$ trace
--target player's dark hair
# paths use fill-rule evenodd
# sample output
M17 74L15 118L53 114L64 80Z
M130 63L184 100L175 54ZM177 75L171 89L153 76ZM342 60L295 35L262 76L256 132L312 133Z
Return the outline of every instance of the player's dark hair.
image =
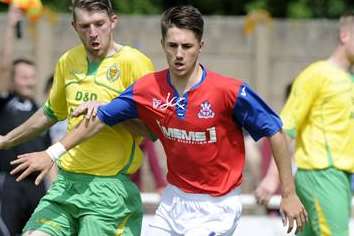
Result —
M161 28L162 38L165 39L168 29L174 27L191 30L195 35L198 40L201 41L203 35L204 21L202 15L198 9L194 7L189 5L183 6L177 6L170 8L163 13L161 21Z
M353 23L354 19L354 12L352 11L347 11L343 13L340 18L340 24L342 24Z
M75 13L75 9L77 8L86 10L90 12L97 11L102 11L106 12L108 16L112 16L114 13L111 1L109 0L73 0L72 5L73 20L75 21L76 20Z
M12 62L11 73L11 78L13 79L15 76L16 69L17 65L22 64L30 65L31 66L35 67L35 63L32 61L28 59L24 58L19 58L17 59Z
M338 28L339 33L338 36L339 36L341 31L345 30L346 31L353 31L354 25L354 12L352 11L345 11L341 16L339 20L339 30Z

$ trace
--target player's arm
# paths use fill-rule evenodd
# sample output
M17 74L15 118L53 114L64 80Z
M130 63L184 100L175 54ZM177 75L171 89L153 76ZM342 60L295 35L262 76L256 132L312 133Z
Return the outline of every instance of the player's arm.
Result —
M35 181L35 184L38 185L54 164L63 154L75 146L93 136L101 130L106 125L112 126L129 119L137 118L135 104L132 98L132 89L131 87L118 97L108 104L100 106L95 112L96 105L93 103L83 104L77 108L77 110L72 114L76 116L85 115L79 125L58 142L51 146L47 150L40 152L36 152L22 155L16 160L11 162L12 165L18 165L10 173L14 175L20 174L16 180L21 181L33 172L38 171L40 172Z
M32 173L36 171L40 171L40 173L35 180L35 184L38 185L53 166L55 161L68 150L91 137L100 131L104 127L104 123L97 119L89 119L91 120L84 119L77 127L66 135L58 142L51 146L45 151L31 153L20 155L18 159L11 162L12 165L16 165L18 166L9 173L15 175L21 173L16 179L18 181L22 180Z
M5 135L0 137L0 149L7 149L29 140L39 135L55 123L55 121L51 119L45 114L41 108L36 112L27 120L22 124Z
M296 134L306 121L314 100L320 91L320 85L323 84L322 77L317 68L313 66L309 66L297 77L293 84L291 92L281 113L283 124L283 130L285 131L287 140L291 150L291 157L294 157L295 139ZM255 191L255 195L259 203L266 205L279 186L279 175L273 158L268 168L268 170L265 176Z
M281 194L282 198L280 206L280 210L284 213L284 217L286 217L289 225L288 234L294 226L294 221L296 221L297 228L296 232L301 231L307 221L307 213L304 207L296 194L294 180L292 173L291 163L291 159L289 155L288 146L285 135L280 131L269 137L272 148L273 155L277 170L278 175L274 175L279 177L281 187Z
M71 132L70 132L60 140L60 143L64 146L65 150L69 150L80 143L81 143L98 133L104 126L105 124L99 119L94 118L89 120L85 119Z
M291 161L285 136L282 132L282 122L276 113L254 92L246 84L242 84L238 92L236 103L233 108L233 113L235 118L239 125L246 129L255 141L256 141L263 137L268 137L270 140L275 161L279 172L279 176L282 189L281 209L289 224L288 231L289 233L293 228L295 218L297 225L297 231L302 230L307 220L307 214L295 191L294 181L291 170Z
M134 137L138 136L145 137L150 139L154 139L154 137L150 130L149 130L141 120L135 119L130 119L120 123L120 125L123 125ZM74 117L77 117L81 115L84 115L86 120L95 119L97 115L98 107L105 104L95 101L91 101L82 104L77 108L75 110L71 115Z
M264 177L258 186L255 191L255 195L257 202L258 203L265 206L268 205L269 202L271 198L275 193L279 187L280 186L279 175L279 174L274 158L272 158L270 162L266 173ZM290 151L290 155L293 159L294 155L294 139L285 134Z
M126 75L122 81L122 84L127 88L133 84L141 78L147 74L152 73L155 69L155 68L151 60L145 55L138 51L133 53L129 59L130 60L125 60L124 65L131 72L126 74ZM152 133L145 125L143 122L137 119L131 119L119 124L124 126L124 128L128 130L133 136L138 137L146 137L155 141L156 137Z
M0 83L0 92L8 92L10 85L10 81L13 56L14 39L15 31L15 27L17 23L22 17L22 11L14 6L14 4L10 4L7 20L4 31L2 47L0 53L0 76L1 74Z

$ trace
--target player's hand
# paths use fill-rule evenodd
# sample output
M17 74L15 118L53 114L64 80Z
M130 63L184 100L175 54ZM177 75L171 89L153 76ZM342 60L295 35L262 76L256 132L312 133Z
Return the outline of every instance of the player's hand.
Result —
M285 227L288 223L288 228L287 233L289 233L293 230L294 226L294 222L296 222L296 229L295 233L297 233L303 230L305 225L308 221L308 217L307 212L296 194L296 192L285 197L282 197L280 205L280 211L282 215L283 223Z
M101 104L104 104L96 101L89 101L91 102L86 102L81 104L73 111L71 115L74 117L79 117L77 116L85 115L85 119L88 120L89 120L96 117L98 108Z
M266 176L268 177L263 178L263 179L255 191L255 196L257 203L262 205L267 206L272 196L276 191L278 189L279 183L279 179L270 177Z
M35 185L39 185L44 178L47 173L49 172L52 167L54 163L53 161L50 157L46 152L47 151L44 151L40 152L36 152L25 154L18 156L18 159L15 160L9 163L12 165L18 165L9 173L12 175L16 175L20 174L16 179L17 182L21 181L31 174L32 173L36 171L40 172L37 177L35 181Z

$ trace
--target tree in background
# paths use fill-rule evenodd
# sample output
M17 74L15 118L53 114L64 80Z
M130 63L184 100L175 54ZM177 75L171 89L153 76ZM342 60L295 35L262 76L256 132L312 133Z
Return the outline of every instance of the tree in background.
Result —
M260 9L268 11L273 17L284 18L337 18L344 12L348 10L354 9L354 2L350 0L250 0L222 0L218 1L212 0L165 0L162 7L167 8L177 4L192 4L198 8L205 14L234 15L245 15L252 11Z
M160 14L163 10L175 5L182 4L190 4L195 6L201 10L206 15L245 15L252 11L259 9L263 9L270 13L272 17L285 18L338 18L340 14L348 10L354 9L354 1L350 0L236 0L155 0L112 0L114 8L117 9L120 14ZM62 12L68 12L72 0L42 0L43 4L55 11ZM7 4L0 4L0 10L7 10Z

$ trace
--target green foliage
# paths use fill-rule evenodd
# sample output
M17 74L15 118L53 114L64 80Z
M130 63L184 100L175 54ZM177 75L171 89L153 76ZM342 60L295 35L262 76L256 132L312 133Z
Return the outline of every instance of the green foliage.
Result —
M112 4L114 8L117 12L127 14L159 14L161 11L161 2L158 0L112 0ZM71 0L42 0L42 3L47 6L53 10L61 12L68 12L70 9L71 4Z
M246 4L245 7L246 11L249 12L259 9L267 9L267 5L266 1L262 0L254 0L256 1L252 1Z
M274 17L300 18L337 18L345 11L353 9L354 5L353 1L347 0L286 0L254 0L249 2L246 6L247 10L263 9L268 11Z
M289 18L309 18L313 17L313 12L308 5L304 4L305 1L298 1L296 2L291 2L288 7L287 14Z
M127 14L159 14L165 9L178 4L190 4L195 6L200 9L203 14L208 15L244 15L251 11L259 9L263 9L269 12L273 17L288 18L337 18L345 11L354 9L354 1L350 0L112 0L113 6L117 11L118 13ZM69 11L72 0L42 0L43 4L55 11L60 12L67 12ZM0 11L8 10L6 4L0 4Z
M112 2L114 7L116 8L119 13L130 14L158 14L161 12L161 8L159 2L160 1L152 0L113 0Z
M71 0L42 0L43 5L44 5L49 8L55 11L60 12L68 12L70 8L71 4Z

